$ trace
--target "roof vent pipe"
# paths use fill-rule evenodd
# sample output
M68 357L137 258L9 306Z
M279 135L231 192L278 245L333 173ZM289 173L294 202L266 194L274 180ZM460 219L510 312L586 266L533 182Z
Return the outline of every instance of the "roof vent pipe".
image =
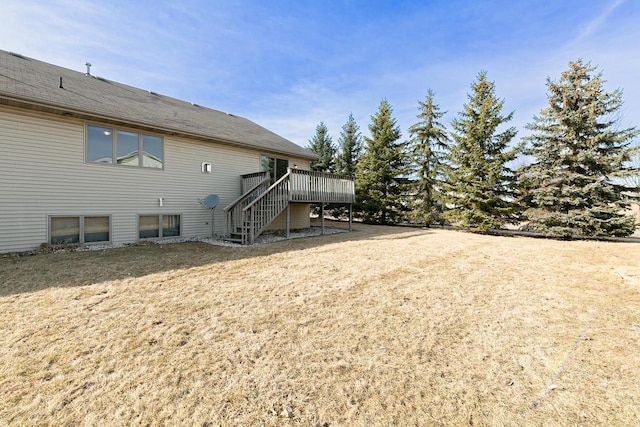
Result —
M92 75L90 73L90 69L92 64L88 62L85 64L87 68L86 75L88 76Z
M63 89L62 78L62 76L60 76L59 81L59 88Z

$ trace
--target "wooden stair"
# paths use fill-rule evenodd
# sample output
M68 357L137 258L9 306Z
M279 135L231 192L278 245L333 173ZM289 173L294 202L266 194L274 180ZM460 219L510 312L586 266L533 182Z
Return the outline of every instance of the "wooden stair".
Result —
M277 216L289 206L289 179L290 173L287 173L272 185L268 187L269 181L268 176L249 189L238 199L224 209L226 217L225 240L243 244L253 244L255 240Z

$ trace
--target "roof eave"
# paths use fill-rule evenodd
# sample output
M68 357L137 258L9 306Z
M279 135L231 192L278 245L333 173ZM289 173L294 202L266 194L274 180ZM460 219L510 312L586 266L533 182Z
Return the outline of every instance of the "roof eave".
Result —
M0 105L3 105L48 113L85 120L92 120L101 121L113 124L118 124L146 130L165 133L173 136L177 136L209 142L213 142L231 146L254 149L259 151L296 157L309 160L317 160L318 156L312 153L310 154L274 149L252 144L250 142L236 141L204 134L188 132L174 128L141 121L135 121L120 117L106 115L89 111L76 110L67 106L43 102L8 94L0 94Z

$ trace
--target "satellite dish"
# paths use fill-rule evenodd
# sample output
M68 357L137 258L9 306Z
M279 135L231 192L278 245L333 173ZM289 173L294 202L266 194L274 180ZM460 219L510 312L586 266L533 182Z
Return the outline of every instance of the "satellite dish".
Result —
M211 228L212 226L211 235L213 239L215 237L214 220L214 208L218 205L219 201L219 196L212 194L203 199L196 199L202 206L211 210Z
M211 194L206 197L203 202L202 202L205 207L209 209L213 209L218 205L219 201L219 196L217 195Z

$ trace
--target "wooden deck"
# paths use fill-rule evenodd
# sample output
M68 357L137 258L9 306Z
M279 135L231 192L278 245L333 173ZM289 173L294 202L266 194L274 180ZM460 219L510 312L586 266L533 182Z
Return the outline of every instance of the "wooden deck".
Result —
M355 182L353 178L341 175L303 170L289 168L286 174L269 187L269 176L267 172L261 172L242 175L242 195L228 206L224 208L226 218L225 227L225 236L230 240L245 244L252 244L257 236L283 211L287 210L286 234L289 235L289 207L291 203L317 203L321 205L321 211L323 215L325 203L349 205L351 230L351 208L355 200ZM322 223L324 228L324 215Z

